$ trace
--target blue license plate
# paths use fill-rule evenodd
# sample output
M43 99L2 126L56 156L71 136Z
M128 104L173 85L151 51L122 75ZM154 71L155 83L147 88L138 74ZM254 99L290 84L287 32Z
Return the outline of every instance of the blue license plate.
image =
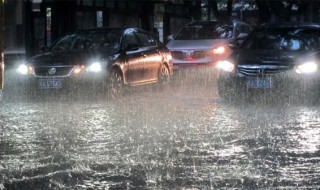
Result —
M62 88L62 79L39 79L38 84L40 89L55 89Z
M248 78L247 81L247 87L250 88L256 88L261 89L272 88L273 84L273 82L271 78Z

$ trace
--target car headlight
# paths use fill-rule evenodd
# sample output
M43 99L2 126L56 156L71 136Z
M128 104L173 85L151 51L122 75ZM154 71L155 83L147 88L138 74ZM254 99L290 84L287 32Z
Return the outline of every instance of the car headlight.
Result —
M312 61L311 62L307 62L303 64L296 66L295 71L300 74L301 73L307 74L309 73L313 73L317 71L317 67L318 67L316 63Z
M27 75L28 73L28 66L24 64L22 64L18 66L17 71L19 73L23 75Z
M218 61L217 66L218 69L221 69L225 71L230 72L234 71L234 69L235 65L231 62L226 60L221 60L223 61Z
M97 73L102 71L102 66L100 62L94 62L88 66L87 71L92 72L93 72Z
M84 65L76 65L73 69L73 73L76 74L78 74L82 72L84 67Z
M220 46L218 47L217 47L212 50L213 52L213 54L219 54L220 55L225 53L226 51L225 47L224 46Z

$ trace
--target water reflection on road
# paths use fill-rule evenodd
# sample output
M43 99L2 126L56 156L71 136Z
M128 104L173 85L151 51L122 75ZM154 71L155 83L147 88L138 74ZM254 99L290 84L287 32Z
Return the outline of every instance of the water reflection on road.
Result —
M246 189L310 188L315 189L320 188L320 116L320 110L318 105L301 105L258 103L230 104L220 99L215 90L214 81L181 79L181 83L176 81L173 86L163 90L151 88L136 91L118 100L112 101L96 100L60 101L56 99L50 99L39 102L8 102L1 106L0 113L0 189L201 189L241 188Z

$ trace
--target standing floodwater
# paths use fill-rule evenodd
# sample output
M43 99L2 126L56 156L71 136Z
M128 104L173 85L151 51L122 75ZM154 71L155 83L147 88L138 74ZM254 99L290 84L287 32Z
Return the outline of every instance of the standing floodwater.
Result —
M279 189L283 188L320 189L320 109L318 105L305 105L278 103L230 104L220 99L216 92L214 77L203 75L200 77L194 76L175 78L171 87L161 90L156 88L138 89L118 100L110 101L96 99L92 101L87 98L83 100L68 101L57 98L50 98L39 101L10 101L2 105L0 111L0 189L202 189Z

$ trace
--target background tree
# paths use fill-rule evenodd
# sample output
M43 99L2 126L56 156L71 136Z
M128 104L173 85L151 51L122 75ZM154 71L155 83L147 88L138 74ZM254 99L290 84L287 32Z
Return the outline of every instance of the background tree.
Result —
M233 7L233 0L208 0L208 8L213 11L213 14L216 19L226 22L229 21L232 15ZM226 12L218 9L218 1L221 4L226 4L222 7L226 7Z
M226 16L227 20L231 20L230 19L232 15L233 5L233 0L228 0L227 3L227 15Z
M318 11L320 2L311 0L256 0L256 4L258 8L259 16L259 23L271 22L284 21L292 21L296 20L298 21L315 22L319 21L318 17L319 12Z

